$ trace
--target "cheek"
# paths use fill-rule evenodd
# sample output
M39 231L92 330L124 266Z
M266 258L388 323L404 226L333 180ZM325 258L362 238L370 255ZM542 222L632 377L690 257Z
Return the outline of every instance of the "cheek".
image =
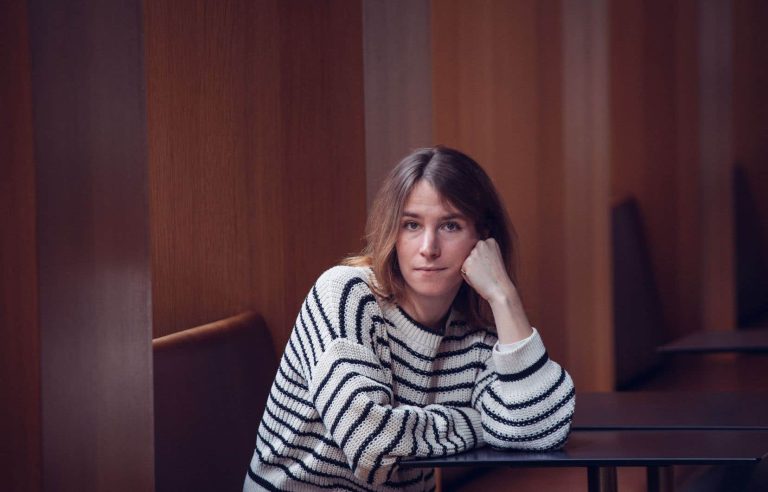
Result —
M475 238L468 238L462 242L460 249L459 255L464 259L469 256L469 255L476 245L478 240Z
M407 266L409 262L410 255L408 246L406 241L398 240L395 246L395 259L397 263L398 269L403 273L403 267Z

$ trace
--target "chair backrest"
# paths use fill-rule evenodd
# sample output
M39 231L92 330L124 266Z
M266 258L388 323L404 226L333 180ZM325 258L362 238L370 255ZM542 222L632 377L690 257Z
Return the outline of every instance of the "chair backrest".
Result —
M613 207L612 214L613 294L614 316L614 336L616 388L622 389L640 380L658 367L660 360L655 349L665 341L665 330L661 300L655 283L651 260L638 206L634 198L630 198Z
M747 327L752 324L768 321L768 262L765 239L762 234L757 205L750 188L747 175L741 167L737 166L734 169L734 212L736 263L736 279L738 310L738 322L740 327Z
M156 488L158 492L241 490L255 443L256 432L277 367L277 363L269 333L261 318L251 312L163 337L154 340L155 464Z

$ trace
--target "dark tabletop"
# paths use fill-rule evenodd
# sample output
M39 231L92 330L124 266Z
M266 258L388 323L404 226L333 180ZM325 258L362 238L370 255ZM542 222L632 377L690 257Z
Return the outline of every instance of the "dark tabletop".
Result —
M637 429L725 429L738 430L755 429L768 430L768 392L627 392L603 393L577 393L575 414L572 426L572 430Z
M705 353L728 352L768 352L768 328L749 329L718 331L702 331L696 332L659 347L658 351L662 353Z
M715 430L697 431L680 430L672 431L573 431L564 449L559 451L542 453L524 452L496 451L489 448L482 448L456 455L439 458L425 458L404 460L399 463L401 467L503 466L539 467L562 466L658 466L711 464L730 465L755 463L768 454L768 431Z

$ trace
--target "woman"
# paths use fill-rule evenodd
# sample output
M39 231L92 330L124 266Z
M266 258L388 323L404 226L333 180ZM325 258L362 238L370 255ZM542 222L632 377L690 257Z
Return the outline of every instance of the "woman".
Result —
M528 322L514 284L510 230L506 213L488 176L471 158L453 149L439 147L417 150L395 166L379 193L367 223L367 245L362 254L324 273L310 291L300 311L280 365L258 433L256 446L243 490L431 490L435 480L430 470L398 470L400 458L453 454L484 445L513 449L548 450L564 445L575 405L573 382L567 373L548 357L539 334Z

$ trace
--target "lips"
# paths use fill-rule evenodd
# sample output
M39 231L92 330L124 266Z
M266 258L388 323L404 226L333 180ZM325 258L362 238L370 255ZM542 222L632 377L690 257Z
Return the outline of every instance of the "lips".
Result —
M413 269L417 271L430 272L434 272L446 270L448 268L438 267L422 267L420 268L415 268Z

